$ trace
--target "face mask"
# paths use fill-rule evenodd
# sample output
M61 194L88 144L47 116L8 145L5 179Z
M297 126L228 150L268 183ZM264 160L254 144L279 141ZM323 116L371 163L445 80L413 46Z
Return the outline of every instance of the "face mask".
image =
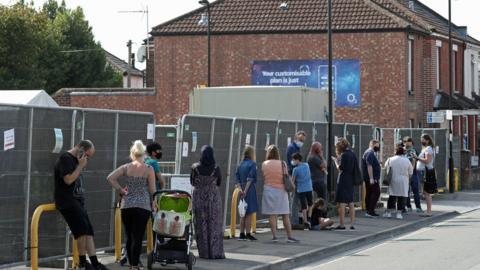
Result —
M299 141L296 142L296 143L299 148L302 148L304 144L303 142Z
M422 144L421 142L422 146L427 146L427 142L422 142Z
M374 152L379 152L380 151L380 147L376 146L374 147L373 148Z
M291 164L292 166L296 166L297 165L295 161L293 160L292 159Z
M162 152L156 152L156 157L157 159L161 159L162 157Z

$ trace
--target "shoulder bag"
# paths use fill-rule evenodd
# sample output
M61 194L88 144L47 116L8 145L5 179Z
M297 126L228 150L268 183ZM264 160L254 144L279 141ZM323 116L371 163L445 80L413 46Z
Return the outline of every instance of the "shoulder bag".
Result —
M285 189L285 191L289 192L293 192L295 189L295 187L291 179L286 170L286 165L283 161L282 163L282 167L283 181Z

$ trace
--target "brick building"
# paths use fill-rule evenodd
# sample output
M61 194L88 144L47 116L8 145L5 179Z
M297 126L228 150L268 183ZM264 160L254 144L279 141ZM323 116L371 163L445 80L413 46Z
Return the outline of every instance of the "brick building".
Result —
M371 123L381 127L411 127L426 126L426 112L433 110L437 92L448 92L449 79L448 72L448 27L445 19L418 1L396 0L335 0L333 8L333 45L334 59L357 59L360 63L360 81L361 107L336 107L336 121ZM306 60L327 58L327 0L219 0L210 4L212 36L211 41L211 86L250 85L253 60ZM156 114L158 123L175 123L180 115L188 112L188 94L197 85L205 85L207 81L207 43L206 26L199 24L207 9L203 7L153 28L154 48L147 66L147 86L154 87L157 91L142 104L143 97L135 97L134 92L119 93L118 103L113 102L111 93L104 100L98 96L83 105L124 109L127 104L131 110L149 110ZM463 67L467 36L463 28L454 26L455 89L463 96L464 80ZM72 105L82 106L82 96L78 94L68 97ZM476 119L472 117L471 124L470 131L476 131Z

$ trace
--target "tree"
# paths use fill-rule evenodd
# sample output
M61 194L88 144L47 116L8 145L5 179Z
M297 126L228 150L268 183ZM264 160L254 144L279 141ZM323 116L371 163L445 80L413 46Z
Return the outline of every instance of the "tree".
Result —
M10 7L0 6L0 89L44 89L52 93L63 87L117 87L122 85L122 75L117 73L107 65L105 54L100 44L94 40L94 36L81 8L67 9L63 0L60 4L55 0L48 0L41 10L35 10L32 4L26 4L22 1Z

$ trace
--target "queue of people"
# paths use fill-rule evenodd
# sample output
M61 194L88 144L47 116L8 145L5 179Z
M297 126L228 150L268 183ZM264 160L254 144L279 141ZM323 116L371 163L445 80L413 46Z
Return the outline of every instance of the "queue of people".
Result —
M350 230L355 230L354 188L357 183L359 161L352 151L350 144L345 138L339 138L335 145L336 155L330 157L338 173L334 201L337 205L339 224L335 227L328 214L327 163L320 142L313 142L306 160L300 153L308 134L300 130L288 146L284 162L277 145L267 146L265 160L261 165L263 180L263 190L260 204L257 200L257 166L254 146L245 146L242 160L235 173L236 188L240 190L240 197L246 205L245 212L240 221L240 241L257 241L251 230L252 216L261 209L261 214L268 215L272 236L272 242L279 242L277 231L278 216L282 218L287 237L286 243L298 243L291 230L296 227L312 230L346 230L345 216L349 207ZM361 160L362 177L366 188L366 217L373 218L379 217L375 210L380 196L380 184L388 186L388 205L383 217L402 219L404 214L413 211L409 197L412 192L417 213L424 217L432 216L432 196L437 190L434 162L435 156L434 143L430 135L424 133L420 139L422 151L417 155L412 138L406 137L396 147L394 155L386 160L384 180L381 184L381 165L378 157L380 142L372 139ZM140 141L135 141L130 150L130 162L119 167L107 176L107 180L120 196L122 217L126 235L126 253L131 269L140 269L141 247L147 223L156 207L152 202L152 195L166 186L157 164L162 155L162 147L155 142L146 146ZM61 155L55 166L55 203L77 240L80 257L80 269L107 269L96 257L93 238L93 229L84 205L84 194L82 171L87 165L88 159L94 155L95 149L92 141L84 140L67 152ZM219 188L223 179L220 169L215 160L213 147L207 145L202 147L200 160L192 166L190 180L193 187L192 202L193 221L199 257L207 259L225 259L223 245L223 221L222 200ZM420 203L420 191L422 185L427 208L424 213ZM121 177L124 181L124 187L118 182Z

